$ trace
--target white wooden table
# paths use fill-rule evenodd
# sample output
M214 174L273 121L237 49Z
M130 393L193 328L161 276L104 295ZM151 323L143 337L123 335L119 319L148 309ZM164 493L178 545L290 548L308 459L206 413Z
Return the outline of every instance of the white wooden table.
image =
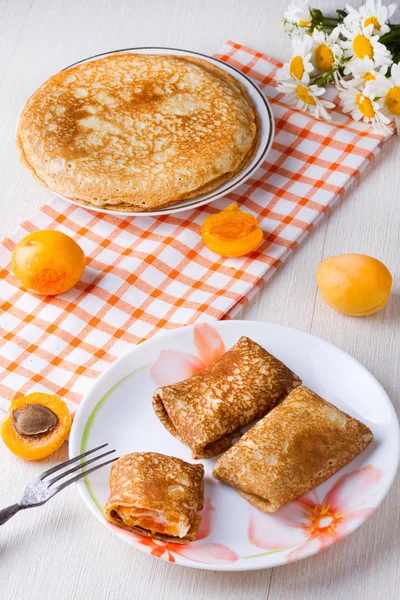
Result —
M6 600L86 599L90 600L161 599L166 600L179 598L233 600L245 599L296 600L393 600L400 597L400 483L398 478L389 495L375 515L357 532L339 544L313 558L275 569L244 573L214 573L177 567L133 550L99 525L84 506L76 490L70 488L42 508L21 513L0 530L0 596ZM228 38L280 59L288 57L288 43L278 24L286 3L264 0L0 0L0 236L5 236L51 196L20 165L14 142L15 127L19 111L31 92L53 73L79 59L104 51L132 46L158 45L191 49L211 54ZM336 344L360 360L377 378L397 405L399 389L400 323L400 204L399 138L391 138L379 156L341 203L319 226L273 278L243 314L243 318L276 322L311 332ZM324 257L343 252L367 253L384 261L394 275L394 289L387 309L371 317L356 319L338 315L323 304L315 286L315 269ZM26 482L45 468L44 463L32 464L16 459L0 442L0 507L16 501ZM342 7L346 3L333 0L315 0L314 5L324 10ZM66 445L49 462L64 460L67 455Z

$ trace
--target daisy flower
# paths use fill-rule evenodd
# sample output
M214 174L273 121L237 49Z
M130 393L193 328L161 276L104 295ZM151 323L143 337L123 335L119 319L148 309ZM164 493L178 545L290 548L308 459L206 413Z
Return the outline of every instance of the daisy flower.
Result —
M339 88L339 94L344 113L350 113L354 120L372 124L374 128L389 131L387 126L391 120L385 116L382 111L383 105L383 101L380 99L377 100L366 96L362 90L352 87L352 82L347 82L343 81L341 90Z
M339 44L337 43L340 32L338 28L335 28L330 35L325 34L322 30L314 30L312 37L313 46L312 47L312 61L315 67L316 73L327 73L333 69L337 69L341 66L343 57L343 51ZM334 74L337 75L337 70Z
M384 45L379 42L379 36L372 34L373 29L371 24L366 28L353 21L350 25L341 27L341 33L345 40L339 42L344 51L344 58L350 58L353 64L365 59L366 58L373 60L375 67L385 66L389 66L392 62L390 51Z
M301 28L308 28L311 24L311 15L308 0L293 0L284 13L283 21L284 27L287 33L291 34L295 30L301 31Z
M302 38L297 38L293 40L293 56L290 62L284 64L277 74L277 79L284 81L292 79L298 81L302 81L308 84L310 79L310 74L313 70L313 66L311 62L311 56L312 38L307 35Z
M373 98L380 97L383 102L383 106L382 113L391 121L395 121L398 135L400 135L400 64L393 64L391 70L391 75L387 78L382 78L370 81L366 84L365 93L368 98Z
M352 82L352 86L356 88L363 88L368 81L380 79L386 80L385 76L388 69L387 64L377 69L375 67L373 60L368 58L363 60L347 63L344 69L344 75L350 75L353 77Z
M344 20L346 26L356 21L364 28L366 28L371 25L373 26L373 33L379 36L389 32L390 29L387 23L397 8L396 4L392 4L388 6L382 5L382 0L367 0L366 4L362 6L357 10L349 5L345 6L348 13Z
M286 95L286 99L289 104L297 108L306 112L310 112L318 119L321 117L327 120L331 120L331 117L327 111L327 109L331 109L335 106L333 103L321 98L321 96L325 93L325 89L316 85L309 86L303 82L296 81L292 79L289 79L277 85L277 88Z

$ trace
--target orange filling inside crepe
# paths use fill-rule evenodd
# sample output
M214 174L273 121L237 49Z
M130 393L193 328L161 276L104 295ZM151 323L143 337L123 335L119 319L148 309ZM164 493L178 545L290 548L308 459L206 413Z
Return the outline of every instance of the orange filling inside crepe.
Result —
M139 527L150 531L154 533L158 533L171 536L183 538L190 529L190 525L184 522L181 516L175 513L149 510L132 507L128 507L120 506L116 512L127 527Z

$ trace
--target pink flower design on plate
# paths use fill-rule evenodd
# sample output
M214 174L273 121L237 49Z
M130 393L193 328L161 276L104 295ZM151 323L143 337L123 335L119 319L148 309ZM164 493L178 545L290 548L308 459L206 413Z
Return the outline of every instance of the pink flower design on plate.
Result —
M139 544L148 548L151 555L161 558L170 562L176 562L175 555L178 555L190 560L197 562L210 564L215 563L227 563L237 561L239 557L234 551L223 545L215 543L197 543L201 540L209 536L212 526L212 516L215 510L212 505L210 499L206 499L202 514L202 519L196 540L188 544L179 544L150 539L136 534L124 531L124 533L133 537ZM108 523L109 526L116 531L121 532L120 528Z
M162 350L158 359L152 366L150 370L151 376L158 386L163 386L168 385L182 381L199 372L218 358L225 353L225 348L224 343L221 337L214 327L206 323L194 325L194 342L199 356L188 353L171 350Z
M252 544L269 551L284 550L297 545L297 547L285 556L285 560L289 562L306 557L328 547L352 531L368 517L372 514L375 508L364 506L368 501L368 494L372 492L379 481L382 474L380 470L371 466L367 466L351 473L341 476L324 498L320 502L316 489L283 507L273 515L267 515L256 509L252 509L249 525L249 539Z

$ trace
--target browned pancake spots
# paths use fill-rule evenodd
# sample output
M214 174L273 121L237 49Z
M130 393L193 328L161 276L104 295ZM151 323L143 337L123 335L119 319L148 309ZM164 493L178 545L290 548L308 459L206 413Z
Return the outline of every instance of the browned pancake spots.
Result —
M231 444L235 432L257 418L267 413L295 387L301 383L300 379L285 365L252 340L242 336L234 347L201 372L182 382L156 390L153 403L157 415L168 430L175 434L192 449L194 458L213 456L227 449Z
M240 84L217 67L188 57L150 56L119 54L79 65L56 75L43 85L29 100L21 116L18 131L18 141L24 161L40 181L56 192L87 204L151 208L194 196L198 190L213 189L232 176L246 164L253 154L258 140L257 119L253 106Z

